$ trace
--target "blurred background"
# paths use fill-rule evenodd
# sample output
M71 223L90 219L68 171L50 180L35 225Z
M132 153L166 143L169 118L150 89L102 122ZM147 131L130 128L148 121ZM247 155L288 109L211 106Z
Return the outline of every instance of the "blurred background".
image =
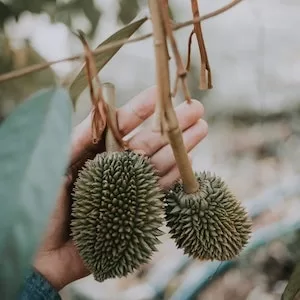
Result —
M192 67L188 77L191 94L205 105L205 118L209 125L209 136L193 151L193 166L195 170L210 170L223 178L241 200L245 202L254 222L254 234L247 248L236 261L224 262L194 262L183 254L166 235L162 244L150 263L127 278L96 283L90 276L73 284L62 291L62 299L91 300L147 300L156 299L189 300L193 299L218 300L279 300L296 263L300 257L300 207L299 203L300 189L299 161L300 143L300 39L297 34L300 23L300 5L298 0L244 0L229 11L202 23L205 42L212 71L214 89L204 92L198 90L199 74L199 53L195 43L192 49ZM0 74L39 62L53 60L82 52L82 46L72 32L80 28L87 34L91 45L95 47L106 38L135 18L147 14L147 0L29 0L0 0ZM152 38L140 42L124 46L101 72L101 80L115 83L118 105L122 105L139 92L155 83L155 74ZM25 98L37 90L63 80L79 69L80 62L69 62L55 65L50 69L11 81L0 84L0 120L4 118ZM176 22L186 21L192 17L189 1L169 0L173 17ZM74 119L74 126L89 113L90 103L87 92L83 92ZM228 0L199 0L202 14L210 12L228 3ZM191 27L187 27L176 32L177 41L184 58L187 54L187 42ZM149 21L134 36L152 31ZM183 100L180 94L174 101L178 103ZM174 63L171 67L173 79L175 74Z

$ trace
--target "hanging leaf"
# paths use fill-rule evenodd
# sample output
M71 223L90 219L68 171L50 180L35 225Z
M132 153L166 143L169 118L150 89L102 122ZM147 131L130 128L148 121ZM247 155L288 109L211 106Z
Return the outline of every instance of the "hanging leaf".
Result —
M97 48L116 41L128 38L148 19L145 17L126 26L120 30L115 33L99 45ZM70 86L70 94L75 107L77 99L87 86L88 84L86 77L85 71L83 66L81 70L74 80ZM122 46L120 46L95 55L95 59L98 73L109 61L118 51Z
M283 294L281 300L299 300L300 298L300 262L298 262L291 276Z
M35 94L28 100L22 103L0 126L0 139L1 143L0 152L0 199L1 203L0 218L0 244L1 266L0 270L1 294L1 299L6 300L16 299L16 294L20 288L32 259L52 210L53 210L68 160L68 155L70 140L72 107L68 93L61 88L44 90Z

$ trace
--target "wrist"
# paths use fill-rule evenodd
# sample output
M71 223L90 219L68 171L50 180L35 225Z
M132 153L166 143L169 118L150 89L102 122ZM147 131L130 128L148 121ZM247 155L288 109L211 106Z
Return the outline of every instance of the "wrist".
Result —
M41 259L37 258L33 266L39 274L40 273L49 283L54 289L58 292L62 289L69 283L62 269L54 263L45 258Z

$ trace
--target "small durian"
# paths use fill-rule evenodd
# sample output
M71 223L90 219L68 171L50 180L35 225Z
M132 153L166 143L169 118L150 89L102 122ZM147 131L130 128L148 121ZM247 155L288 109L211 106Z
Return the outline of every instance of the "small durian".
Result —
M98 155L92 160L88 160L80 172L74 186L72 210L71 235L82 259L86 266L94 276L95 280L100 282L110 278L123 277L134 271L143 264L148 262L160 241L158 237L164 233L159 229L163 224L164 216L163 195L158 182L158 176L148 159L132 151L106 152Z
M165 196L165 208L167 225L170 229L170 235L175 241L178 248L184 249L184 253L195 259L206 260L229 260L237 256L247 243L251 232L251 223L245 209L220 178L207 172L194 173L199 184L199 191L192 194L188 194L184 192L182 184L178 182L174 186Z

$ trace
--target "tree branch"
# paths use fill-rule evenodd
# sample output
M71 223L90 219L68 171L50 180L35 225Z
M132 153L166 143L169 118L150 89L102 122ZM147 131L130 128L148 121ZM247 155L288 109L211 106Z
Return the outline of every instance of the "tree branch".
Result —
M21 77L29 74L35 72L41 71L48 68L53 65L63 62L79 60L85 58L84 53L69 57L45 63L36 64L17 70L0 75L0 83L3 82ZM174 25L173 28L175 31L188 26L192 25L197 22L203 21L211 18L223 13L239 3L244 0L234 0L229 4L219 9L200 17ZM149 34L143 35L139 37L130 39L131 40L124 39L114 42L108 44L100 47L93 52L93 54L99 54L104 52L118 47L122 45L136 42L144 40L151 37L154 34L150 33Z
M184 189L186 193L193 193L199 190L199 185L196 179L190 163L184 143L182 135L174 108L172 102L170 88L169 63L168 58L168 52L166 38L166 34L164 28L161 8L159 4L161 0L148 0L153 28L155 57L156 59L156 74L158 90L158 101L157 105L159 105L161 109L160 115L162 118L162 127L166 130L181 177Z
M107 120L106 115L105 103L103 97L101 85L97 72L95 61L91 50L84 36L83 32L79 31L77 36L78 36L82 43L85 51L85 58L86 62L85 66L86 74L90 92L90 97L93 105L92 116L92 135L93 143L97 144L101 138L102 134L105 129ZM97 91L96 95L95 93L93 81L93 77L95 77L95 82Z

